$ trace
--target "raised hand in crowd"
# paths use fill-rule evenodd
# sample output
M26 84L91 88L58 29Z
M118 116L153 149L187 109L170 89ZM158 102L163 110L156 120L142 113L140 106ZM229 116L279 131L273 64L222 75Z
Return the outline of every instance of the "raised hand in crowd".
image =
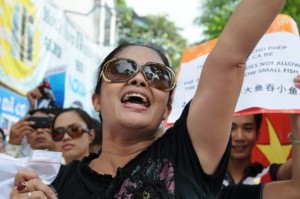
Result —
M42 97L42 93L40 91L39 87L35 87L35 88L31 90L26 93L26 96L29 101L29 111L34 110L36 105L36 101L41 97Z
M33 124L34 126L34 122L32 121L28 121L28 120L30 117L30 115L26 115L25 117L14 124L11 127L9 135L9 139L8 143L15 145L21 145L23 139L26 134L30 133L35 130L32 127Z

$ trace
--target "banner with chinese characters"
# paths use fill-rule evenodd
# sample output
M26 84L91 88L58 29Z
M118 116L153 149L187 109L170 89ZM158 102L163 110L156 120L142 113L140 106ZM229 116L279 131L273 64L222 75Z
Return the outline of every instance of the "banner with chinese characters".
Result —
M300 112L300 90L294 86L293 79L297 74L300 74L300 56L297 55L300 50L300 39L296 23L292 18L286 15L278 15L264 36L251 54L246 64L246 69L244 81L236 108L236 115L259 113L264 113L260 138L254 150L253 157L253 161L259 161L264 164L275 163L283 163L290 155L291 145L287 139L287 135L290 131L289 115L285 113ZM180 66L176 75L176 87L172 97L172 111L166 122L166 126L172 126L180 115L184 107L194 95L196 90L201 71L206 58L208 54L217 42L217 39L215 39L193 47L186 49L183 53Z

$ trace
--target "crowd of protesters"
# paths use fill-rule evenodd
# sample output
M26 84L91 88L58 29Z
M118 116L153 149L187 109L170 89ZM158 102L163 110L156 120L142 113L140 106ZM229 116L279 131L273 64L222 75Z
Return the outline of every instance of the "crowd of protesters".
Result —
M64 160L58 174L49 187L33 171L21 170L16 175L10 196L12 198L156 198L258 198L269 199L289 198L300 198L300 147L300 114L291 114L291 132L289 136L293 150L293 160L288 163L288 177L284 178L280 170L282 166L278 166L275 173L277 180L285 180L280 182L246 186L243 180L248 177L246 171L251 166L250 153L259 133L259 124L254 122L254 116L232 118L243 80L245 69L245 61L284 4L285 0L242 0L221 35L218 42L205 61L196 94L186 106L175 124L164 132L161 125L171 110L171 99L170 94L175 86L175 77L164 51L156 46L137 43L123 43L113 50L104 60L98 69L97 80L92 100L95 109L99 114L101 122L92 118L81 108L58 108L34 109L33 103L42 95L37 87L27 94L31 109L25 117L11 126L8 143L4 146L5 134L1 132L0 148L2 152L14 157L29 156L34 149L62 152ZM244 164L238 173L233 172L235 162ZM300 88L300 74L294 80L296 87ZM245 124L238 120L249 119ZM247 130L238 130L246 125Z

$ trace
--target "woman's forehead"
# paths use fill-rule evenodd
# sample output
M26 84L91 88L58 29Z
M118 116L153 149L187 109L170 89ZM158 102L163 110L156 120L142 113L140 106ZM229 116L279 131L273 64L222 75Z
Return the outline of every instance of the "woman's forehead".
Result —
M74 111L66 111L68 112L64 112L57 116L57 118L55 122L54 126L67 126L71 124L76 123L85 124L85 123L81 117Z
M116 55L117 58L126 58L131 59L135 61L139 64L143 64L148 62L152 62L163 63L163 62L159 54L154 50L150 48L142 46L130 46L125 48Z

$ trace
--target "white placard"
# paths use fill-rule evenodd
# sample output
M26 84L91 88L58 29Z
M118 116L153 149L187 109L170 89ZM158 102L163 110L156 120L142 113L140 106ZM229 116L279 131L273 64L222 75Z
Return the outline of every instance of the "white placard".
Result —
M286 32L268 33L263 37L249 57L246 67L245 77L240 96L235 110L236 112L255 107L274 110L283 110L300 109L300 90L294 86L293 78L298 74L300 74L300 58L299 54L300 50L300 39L298 35ZM195 94L198 82L203 65L208 54L182 64L176 87L172 104L172 110L167 123L172 124L178 119L185 105Z

